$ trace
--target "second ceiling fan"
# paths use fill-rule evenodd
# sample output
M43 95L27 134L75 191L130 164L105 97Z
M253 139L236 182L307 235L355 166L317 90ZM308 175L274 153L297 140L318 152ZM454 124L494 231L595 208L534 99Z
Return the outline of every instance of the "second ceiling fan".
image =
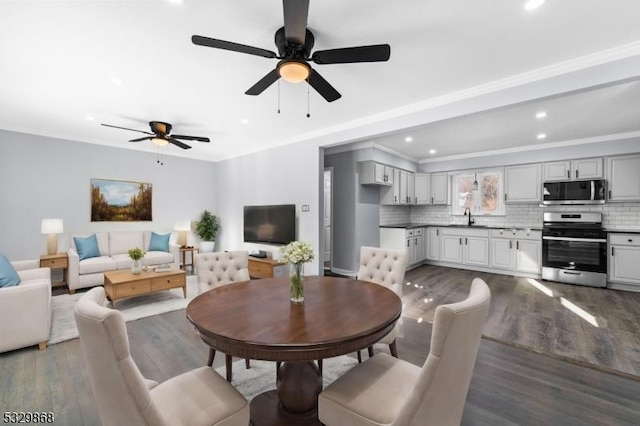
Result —
M305 80L322 96L329 102L339 99L342 95L316 71L309 66L309 61L319 64L328 64L388 61L390 54L390 46L386 44L373 45L323 50L311 53L314 43L313 33L307 29L307 24L309 0L283 0L284 20L284 26L275 32L275 42L279 54L269 50L197 35L192 35L192 42L197 45L227 50L281 60L275 68L244 93L248 95L259 95L281 77L287 81L297 83Z

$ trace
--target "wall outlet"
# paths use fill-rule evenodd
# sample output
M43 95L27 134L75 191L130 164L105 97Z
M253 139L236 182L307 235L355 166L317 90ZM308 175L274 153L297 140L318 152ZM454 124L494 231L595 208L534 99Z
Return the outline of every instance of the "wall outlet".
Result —
M302 206L302 212L308 212L310 211L309 206L310 205L305 204L303 205Z

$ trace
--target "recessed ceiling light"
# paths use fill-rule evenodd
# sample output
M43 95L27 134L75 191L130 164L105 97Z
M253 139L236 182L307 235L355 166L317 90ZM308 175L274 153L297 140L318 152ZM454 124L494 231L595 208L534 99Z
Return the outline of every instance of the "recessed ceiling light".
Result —
M544 111L539 111L541 112L537 112L535 116L536 116L537 119L542 119L547 117L547 113Z
M537 139L545 139L547 135L545 133L541 133L537 135Z
M184 4L187 1L185 0L166 0L170 3L180 5Z
M242 118L240 121L241 123L246 125L247 124L249 123L249 120L245 118Z
M111 83L118 86L122 85L124 83L123 80L115 77L111 77L110 80Z
M405 142L409 143L413 141L413 138L410 136L409 136L405 138Z
M430 151L429 149L429 154L435 154L436 152L436 150L435 149L431 149Z
M85 116L85 118L84 116L85 120L90 121L95 121L95 118L91 116Z
M525 10L530 11L536 9L546 2L544 1L546 0L529 0L525 3L524 8Z

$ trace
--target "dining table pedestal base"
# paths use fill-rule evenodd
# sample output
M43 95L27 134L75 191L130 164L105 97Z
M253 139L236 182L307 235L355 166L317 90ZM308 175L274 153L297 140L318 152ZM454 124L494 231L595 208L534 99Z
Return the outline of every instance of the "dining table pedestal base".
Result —
M320 371L314 362L284 362L279 368L275 390L265 392L253 398L250 405L251 422L252 426L294 425L305 426L321 426L317 413L318 396L322 389L322 379Z

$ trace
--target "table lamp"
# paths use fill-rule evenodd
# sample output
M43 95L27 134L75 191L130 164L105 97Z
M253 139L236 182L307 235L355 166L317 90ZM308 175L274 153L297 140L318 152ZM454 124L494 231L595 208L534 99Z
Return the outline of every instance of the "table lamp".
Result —
M177 232L177 242L182 248L186 247L187 241L187 232L191 230L191 224L189 220L177 222L174 227Z
M41 233L47 235L47 252L49 255L57 253L58 243L58 234L63 233L63 220L58 218L46 218L41 220Z

